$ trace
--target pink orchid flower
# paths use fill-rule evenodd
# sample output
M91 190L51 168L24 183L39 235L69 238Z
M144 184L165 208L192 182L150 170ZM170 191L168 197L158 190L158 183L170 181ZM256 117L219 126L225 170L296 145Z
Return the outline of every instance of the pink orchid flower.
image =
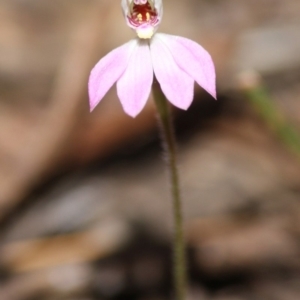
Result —
M91 72L89 80L89 94L91 111L95 108L116 81L117 93L125 112L132 117L138 115L145 105L150 94L153 81L153 72L167 99L178 108L186 110L190 105L193 99L195 81L205 90L216 99L214 63L206 50L194 41L182 37L159 33L155 33L157 28L161 21L163 12L162 0L122 0L122 6L127 25L136 31L137 38L111 51L97 63Z

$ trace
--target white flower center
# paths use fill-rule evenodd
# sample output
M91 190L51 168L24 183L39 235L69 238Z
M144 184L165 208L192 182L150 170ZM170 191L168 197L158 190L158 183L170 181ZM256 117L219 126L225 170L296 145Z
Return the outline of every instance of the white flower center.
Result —
M134 0L129 7L129 14L127 17L129 22L136 30L138 37L144 39L150 39L154 33L154 27L159 23L158 14L155 8L152 0Z

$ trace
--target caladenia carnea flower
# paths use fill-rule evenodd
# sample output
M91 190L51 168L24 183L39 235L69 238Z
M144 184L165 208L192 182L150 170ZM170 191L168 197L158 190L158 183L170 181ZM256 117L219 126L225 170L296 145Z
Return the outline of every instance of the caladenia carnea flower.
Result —
M182 109L187 109L193 100L194 80L216 99L214 65L208 52L195 42L185 38L166 34L156 33L157 28L161 21L163 12L162 5L162 0L122 0L122 7L127 24L136 32L137 38L113 50L100 60L92 70L89 81L90 109L94 109L114 83L117 82L117 93L125 112L134 118L144 107L151 91L154 74L160 86L153 89L153 97L155 101L159 117L166 154L167 163L170 173L171 191L173 204L174 228L174 281L176 300L186 300L186 293L187 279L184 238L183 233L183 222L176 154L176 146L168 103L167 99L174 105Z
M194 41L182 37L159 33L155 33L161 21L163 12L162 0L122 0L122 6L127 25L136 31L137 38L111 51L97 63L91 72L89 80L89 94L91 111L96 107L114 83L117 83L117 93L125 112L132 117L138 115L145 105L151 91L154 74L160 85L162 91L170 102L178 108L186 110L192 102L194 93L194 80L216 99L214 65L208 52Z

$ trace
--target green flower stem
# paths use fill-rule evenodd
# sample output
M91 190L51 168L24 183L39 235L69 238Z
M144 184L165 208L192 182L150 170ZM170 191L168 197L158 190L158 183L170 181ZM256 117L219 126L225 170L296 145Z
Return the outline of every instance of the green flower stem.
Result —
M166 99L159 86L156 82L153 87L153 95L159 116L162 135L163 145L167 155L167 163L169 170L171 183L171 187L173 206L174 221L175 225L174 243L174 281L176 296L176 300L184 300L186 295L186 263L185 248L183 232L183 223L181 201L180 195L179 180L177 166L176 145L172 121L169 107Z
M254 83L250 85L243 88L244 91L247 98L255 109L257 110L261 117L265 122L273 131L287 148L289 149L297 155L300 156L300 136L299 132L286 118L279 109L266 88L263 84L259 76L258 75Z

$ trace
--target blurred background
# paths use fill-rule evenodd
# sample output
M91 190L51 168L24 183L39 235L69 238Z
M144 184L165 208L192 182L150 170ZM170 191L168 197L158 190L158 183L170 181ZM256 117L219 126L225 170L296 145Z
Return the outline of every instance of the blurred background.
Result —
M91 115L88 108L87 85L89 73L94 64L109 51L135 36L126 26L117 0L1 0L0 5L0 300L106 300L114 299L159 300L172 299L171 258L172 225L168 178L165 170L152 98L137 119L132 119L123 113L114 87ZM214 100L199 87L195 87L195 99L191 108L186 112L174 110L184 204L185 228L188 249L190 282L187 299L220 300L300 300L300 136L300 2L296 0L164 0L165 15L159 31L193 39L205 47L212 55L217 71L218 101Z

